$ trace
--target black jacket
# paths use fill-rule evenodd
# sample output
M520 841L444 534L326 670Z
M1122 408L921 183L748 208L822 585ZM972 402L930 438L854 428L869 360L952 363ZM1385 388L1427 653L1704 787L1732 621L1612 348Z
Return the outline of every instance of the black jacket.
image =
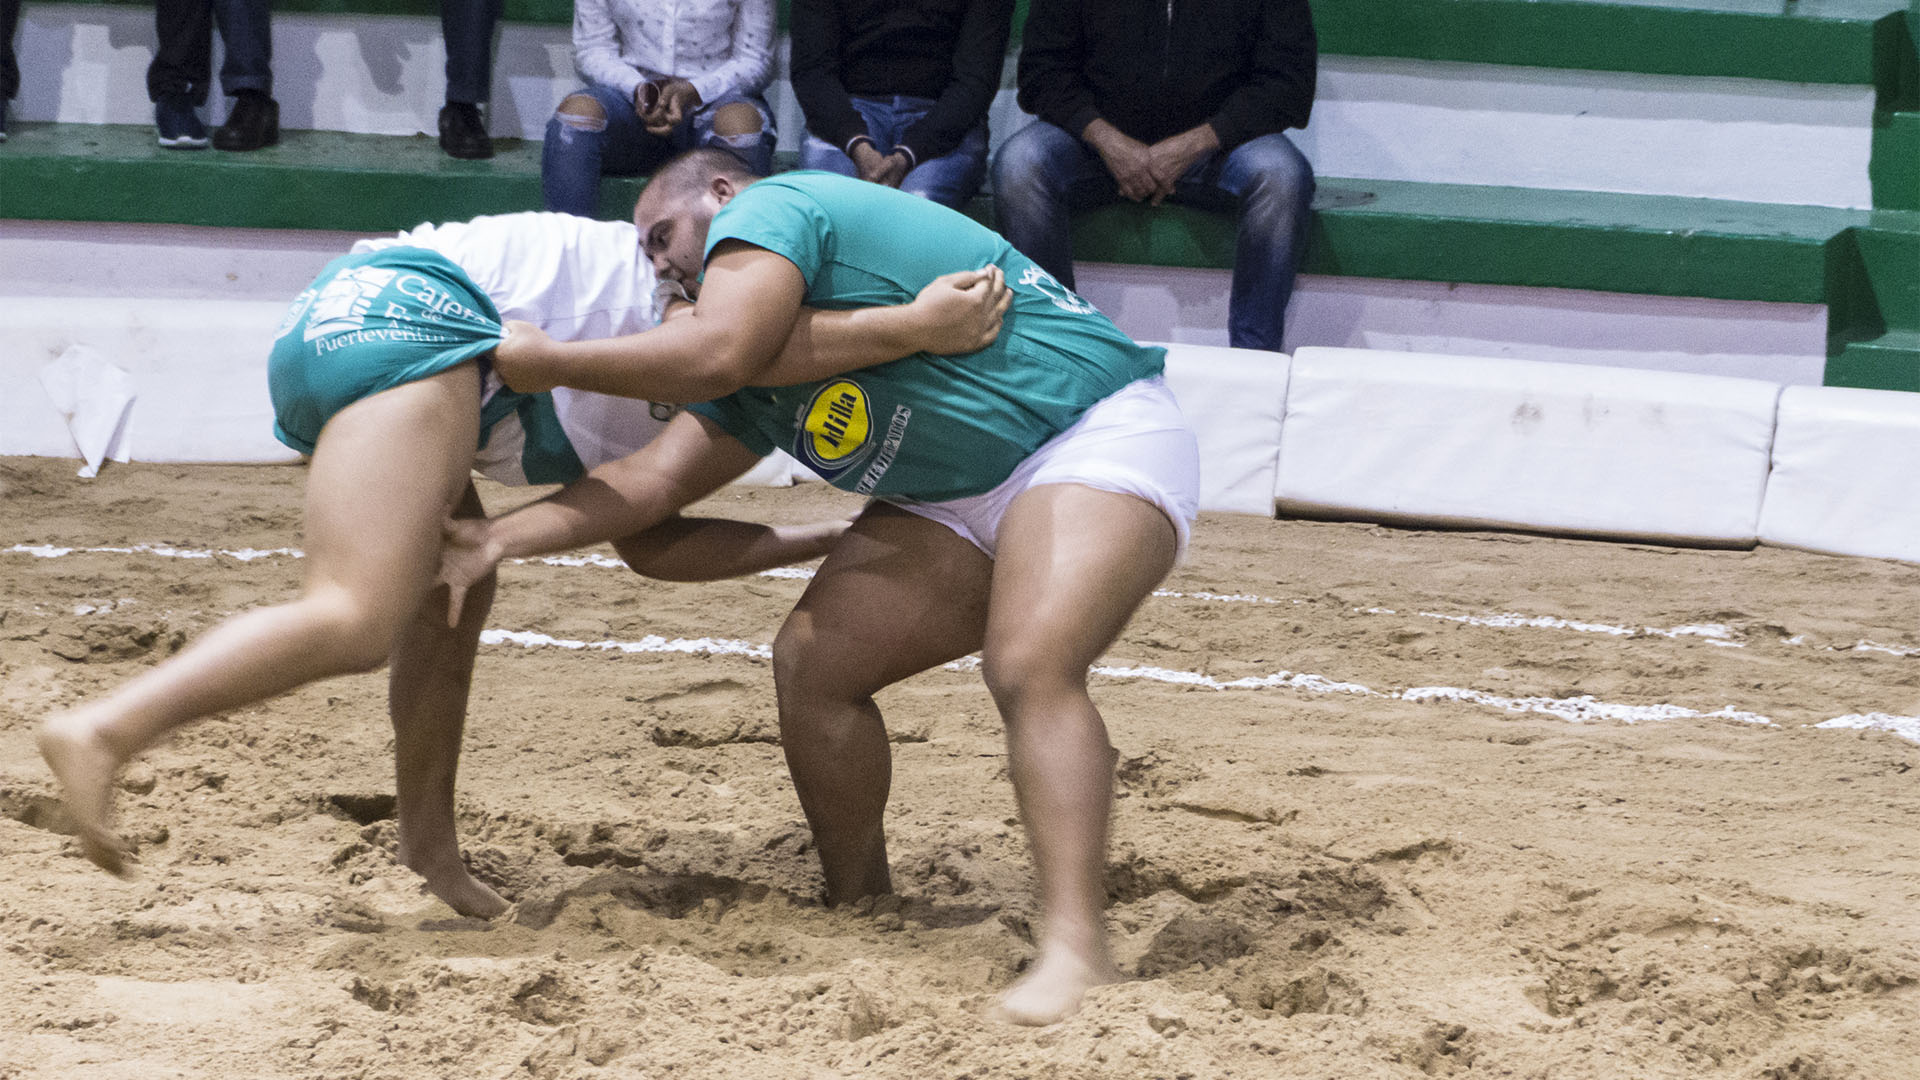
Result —
M1318 50L1308 0L1031 0L1018 69L1020 107L1078 137L1093 119L1103 118L1127 135L1149 144L1210 121L1225 150L1260 136L1307 124L1314 94Z
M1011 27L1013 0L791 0L791 82L811 133L843 150L854 136L866 133L866 125L849 101L849 95L872 97L913 96L934 99L933 109L906 132L902 140L919 163L951 152L985 116L998 89Z

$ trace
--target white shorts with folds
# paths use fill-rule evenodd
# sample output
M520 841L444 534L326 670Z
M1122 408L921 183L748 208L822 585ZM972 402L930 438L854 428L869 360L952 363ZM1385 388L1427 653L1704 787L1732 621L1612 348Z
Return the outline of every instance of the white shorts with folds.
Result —
M1137 497L1161 509L1176 531L1179 557L1184 559L1199 504L1199 457L1196 439L1162 376L1133 382L1089 408L1071 427L1052 438L1022 462L1004 482L984 494L941 502L889 501L903 509L947 526L991 557L996 555L998 526L1014 500L1031 488L1048 484L1073 484Z

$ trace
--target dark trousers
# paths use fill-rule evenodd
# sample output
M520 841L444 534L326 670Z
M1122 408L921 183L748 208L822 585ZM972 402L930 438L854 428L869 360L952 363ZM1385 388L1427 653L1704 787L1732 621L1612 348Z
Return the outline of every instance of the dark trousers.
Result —
M446 56L446 102L477 104L489 101L495 29L502 13L503 0L441 0L441 17Z
M19 0L0 0L0 101L9 100L17 95L19 84L19 71L14 46L14 38L20 7Z
M1293 290L1296 269L1307 243L1314 178L1310 164L1282 133L1253 139L1224 154L1212 154L1196 163L1176 185L1173 201L1238 213L1239 219L1228 315L1229 341L1233 347L1281 351L1285 312ZM1058 127L1040 120L1019 131L1000 148L994 163L994 204L999 228L1010 243L1069 289L1074 288L1070 213L1120 200L1117 184L1098 154L1087 144Z
M216 23L226 52L219 79L223 90L229 97L244 89L271 95L270 0L156 0L157 52L147 74L150 101L173 95L187 96L195 107L206 104L210 87L212 34Z

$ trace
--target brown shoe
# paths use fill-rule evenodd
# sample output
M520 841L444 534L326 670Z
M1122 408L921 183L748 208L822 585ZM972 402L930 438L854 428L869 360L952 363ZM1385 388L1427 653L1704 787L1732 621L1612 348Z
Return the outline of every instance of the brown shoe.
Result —
M491 158L494 153L492 142L481 118L478 106L471 103L447 102L440 111L438 119L440 145L447 154L458 159L478 160Z
M250 151L277 144L279 140L278 105L275 100L260 92L243 90L236 96L234 106L226 121L212 133L212 146L225 151Z

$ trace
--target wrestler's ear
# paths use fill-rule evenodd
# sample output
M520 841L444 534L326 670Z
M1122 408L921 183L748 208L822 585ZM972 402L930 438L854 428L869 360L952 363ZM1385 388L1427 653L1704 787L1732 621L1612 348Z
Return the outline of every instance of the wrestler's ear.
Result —
M710 191L720 206L724 206L738 193L739 187L733 178L724 174L714 175L710 185Z

